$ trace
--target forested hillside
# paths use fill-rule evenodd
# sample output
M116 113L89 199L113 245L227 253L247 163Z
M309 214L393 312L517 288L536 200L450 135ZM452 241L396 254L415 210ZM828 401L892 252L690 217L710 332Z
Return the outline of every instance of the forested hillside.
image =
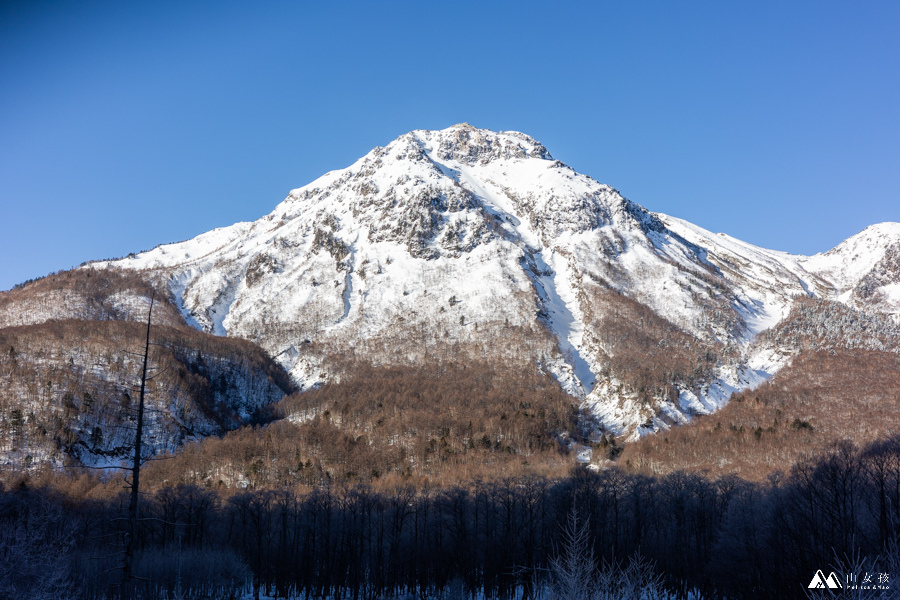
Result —
M53 275L0 295L0 315L5 320L0 335L0 465L12 471L76 465L115 465L126 456L134 438L134 424L143 347L147 315L154 288L137 276L78 270ZM153 312L145 444L148 455L175 451L187 441L224 433L262 416L261 410L296 389L283 369L254 344L245 340L217 338L188 327L163 290L154 290L159 295Z
M759 336L755 343L762 352L782 352L787 365L771 380L756 388L739 391L733 395L728 405L712 415L698 416L690 423L627 445L619 460L627 467L650 473L666 473L683 469L719 476L733 474L749 479L762 480L777 472L785 472L799 460L844 439L859 444L871 443L900 431L900 330L893 321L834 302L799 298L784 321Z
M415 368L354 366L340 382L327 384L316 390L289 396L273 408L280 420L260 428L247 428L187 446L176 459L151 466L147 475L152 482L174 481L217 487L317 486L331 482L365 482L380 486L401 482L449 485L479 478L494 479L527 474L553 475L567 470L573 461L570 450L579 439L584 419L552 378L524 370L475 362L462 365L453 363Z

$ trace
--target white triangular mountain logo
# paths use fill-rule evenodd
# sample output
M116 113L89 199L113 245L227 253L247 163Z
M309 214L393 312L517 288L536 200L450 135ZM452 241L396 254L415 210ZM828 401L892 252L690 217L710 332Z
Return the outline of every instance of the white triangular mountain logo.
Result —
M834 589L843 588L840 582L833 572L826 578L822 570L818 570L811 581L808 587L810 589L823 589L827 588Z

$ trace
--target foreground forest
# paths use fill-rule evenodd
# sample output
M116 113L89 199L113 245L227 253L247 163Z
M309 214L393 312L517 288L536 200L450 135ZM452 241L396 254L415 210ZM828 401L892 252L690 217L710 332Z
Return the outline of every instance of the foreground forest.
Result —
M818 568L846 574L861 566L872 573L890 574L899 564L897 537L900 534L900 436L861 447L845 441L795 465L787 476L757 484L733 476L711 479L681 471L657 478L612 468L596 473L578 466L565 478L529 477L477 481L446 487L402 485L376 490L364 484L217 490L194 485L162 486L143 496L135 574L153 583L136 583L142 598L241 598L246 593L278 597L589 597L575 593L574 581L612 594L627 584L660 595L644 597L802 598ZM8 481L0 494L0 597L16 598L120 598L121 542L127 501L119 479L76 478ZM882 589L864 597L891 597Z

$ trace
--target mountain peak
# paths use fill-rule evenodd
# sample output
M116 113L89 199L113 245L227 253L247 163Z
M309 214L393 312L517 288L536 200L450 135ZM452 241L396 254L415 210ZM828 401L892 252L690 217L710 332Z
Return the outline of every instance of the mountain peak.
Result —
M477 128L467 123L461 123L442 130L417 130L408 134L435 154L439 158L445 160L454 160L467 165L485 164L498 159L514 159L537 158L552 161L552 157L543 145L532 137L520 132L510 131L495 132L491 130Z
M557 376L564 388L589 401L603 422L622 431L657 428L718 407L736 390L757 383L783 363L752 363L750 342L789 313L795 296L837 297L892 315L900 313L900 293L895 294L900 252L894 250L900 224L877 224L825 255L800 257L758 248L668 217L659 218L612 189L554 159L540 142L521 132L495 132L463 123L440 130L414 130L372 151L348 167L330 172L293 192L267 216L118 261L116 266L162 273L187 321L209 332L251 338L279 359L300 386L311 386L328 377L327 359L350 351L382 363L402 362L473 347L481 357L508 351L497 339L518 331L508 350ZM628 361L646 361L635 353L640 343L647 357L665 357L664 384L647 393L652 381L626 380ZM671 373L694 374L674 381Z

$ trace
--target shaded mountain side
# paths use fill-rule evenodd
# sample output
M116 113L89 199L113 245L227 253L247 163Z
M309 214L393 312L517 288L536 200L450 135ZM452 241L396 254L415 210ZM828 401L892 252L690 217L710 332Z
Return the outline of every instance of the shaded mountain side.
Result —
M716 476L732 473L747 479L763 480L778 470L784 472L806 456L821 452L832 443L846 438L861 446L900 432L900 355L890 352L854 349L834 348L826 351L802 352L769 383L733 396L731 402L715 414L699 417L690 423L627 445L619 458L619 464L635 470L658 474L682 470L704 472Z
M156 302L154 306L154 324L185 328L187 324L178 309L174 298L165 285L154 284L145 273L116 269L95 269L87 268L62 271L18 285L14 289L0 293L0 328L38 324L51 320L75 319L93 321L145 321L151 295L156 292Z
M228 487L260 487L301 484L315 486L330 481L360 481L372 483L436 481L448 485L477 478L494 479L527 474L555 475L566 471L572 463L570 449L575 438L580 438L579 416L570 399L551 377L500 363L475 363L376 368L360 363L338 382L285 398L275 409L284 419L263 427L244 427L221 438L210 438L187 445L177 458L152 465L146 471L147 482L179 482Z
M0 330L0 461L21 468L44 462L57 465L71 463L117 463L133 439L132 423L137 399L145 327L141 323L121 321L85 321L68 320ZM190 439L223 433L250 420L263 407L278 400L295 389L284 371L253 343L242 340L217 338L191 329L154 325L151 332L151 362L155 368L147 389L148 411L145 435L149 452L174 451Z

